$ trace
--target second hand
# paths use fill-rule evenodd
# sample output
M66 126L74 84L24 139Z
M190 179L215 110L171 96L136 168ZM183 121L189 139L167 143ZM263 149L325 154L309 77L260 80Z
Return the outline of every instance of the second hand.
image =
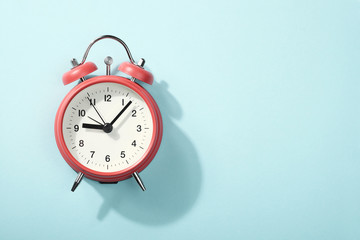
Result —
M94 119L89 116L87 117L100 125L104 125L98 121Z
M103 122L105 124L106 124L104 120L96 108L92 103L89 97L86 98L89 100L90 104L94 109L97 113L100 118Z

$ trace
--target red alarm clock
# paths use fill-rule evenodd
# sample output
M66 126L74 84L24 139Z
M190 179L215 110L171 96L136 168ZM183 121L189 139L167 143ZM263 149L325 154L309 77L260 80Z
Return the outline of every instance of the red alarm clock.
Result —
M136 64L126 44L119 38L109 35L104 35L94 40L88 47L80 64L74 59L72 60L73 68L63 75L63 84L68 84L80 79L79 83L67 94L61 103L56 115L55 124L55 136L58 148L65 161L78 173L71 190L74 191L84 176L102 183L115 183L133 176L144 191L145 187L138 173L148 166L155 156L161 143L163 127L161 113L154 99L137 81L141 81L151 85L153 81L153 74L143 69L145 62L143 58ZM85 62L90 49L98 41L107 38L115 40L122 44L126 51L130 61L122 63L118 69L131 77L128 78L114 75L110 75L111 57L105 57L106 75L93 77L85 79L87 75L98 69L93 62Z

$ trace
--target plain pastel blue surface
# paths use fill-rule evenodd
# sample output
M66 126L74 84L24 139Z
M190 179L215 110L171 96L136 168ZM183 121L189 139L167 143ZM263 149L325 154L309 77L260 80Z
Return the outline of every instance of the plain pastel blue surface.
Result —
M225 239L360 239L359 83L360 1L274 1L4 1L0 2L0 70L1 74L0 195L0 239ZM103 185L90 180L83 181L74 194L69 190L77 174L63 160L56 146L53 130L55 114L62 99L74 85L62 86L61 75L70 69L70 59L75 57L80 60L89 42L103 34L112 34L124 39L136 59L146 58L146 68L154 74L156 83L148 89L157 101L164 117L164 136L162 145L155 159L141 174L148 190L143 193L132 178L114 185ZM94 46L88 58L99 66L97 75L105 73L104 59L108 54L114 58L113 74L119 74L114 68L127 59L125 52L116 42L106 40Z

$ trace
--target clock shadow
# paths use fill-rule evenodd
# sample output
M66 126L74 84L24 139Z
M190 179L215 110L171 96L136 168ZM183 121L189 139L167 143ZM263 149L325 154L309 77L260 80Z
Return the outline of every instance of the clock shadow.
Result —
M202 176L201 168L198 155L194 146L190 140L176 124L173 120L181 120L183 113L181 107L175 98L168 90L168 85L164 80L159 83L154 82L153 86L144 86L154 98L158 104L163 118L163 125L164 129L162 141L160 148L154 159L146 169L140 174L147 189L144 193L133 178L122 181L117 184L101 184L95 181L86 179L87 182L98 191L104 200L98 210L97 217L100 221L106 218L110 212L114 212L124 217L133 221L148 225L163 225L176 221L186 214L192 207L195 203L201 190Z

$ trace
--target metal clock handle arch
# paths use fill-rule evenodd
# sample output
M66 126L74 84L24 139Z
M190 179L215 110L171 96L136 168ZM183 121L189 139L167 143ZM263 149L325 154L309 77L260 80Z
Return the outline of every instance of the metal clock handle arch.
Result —
M131 52L129 48L125 42L121 39L115 36L111 35L104 35L97 38L90 43L83 56L82 62L79 65L75 59L74 60L76 61L72 61L74 67L80 65L84 64L90 51L90 50L95 43L101 40L106 39L110 39L114 40L118 42L124 47L129 58L129 61L136 66L143 68L145 63L145 59L144 58L140 58L137 64L132 56ZM104 61L106 65L106 75L110 75L110 65L111 65L113 61L111 57L109 56L107 57L106 57ZM133 77L132 76L130 80L134 82L137 78Z
M129 58L130 62L136 65L136 64L128 47L124 41L119 38L112 35L104 35L99 37L90 43L84 54L82 61L80 64L84 64L85 62L89 52L93 45L97 42L104 39L112 39L122 44L126 51Z
M130 76L130 80L134 82L138 80L151 85L153 84L153 75L148 71L144 69L145 60L141 57L136 65L136 63L128 47L123 40L117 37L110 35L104 35L97 38L90 43L83 56L83 58L80 64L78 62L74 57L71 61L73 68L69 71L63 74L63 81L64 85L71 83L79 79L81 80L81 82L85 81L85 76L97 70L97 66L91 62L86 62L87 57L93 45L97 42L104 39L111 39L116 41L120 43L124 47L129 58L129 62L124 62L119 65L118 70ZM113 59L109 56L104 59L106 66L106 75L110 75L111 65L113 63Z

